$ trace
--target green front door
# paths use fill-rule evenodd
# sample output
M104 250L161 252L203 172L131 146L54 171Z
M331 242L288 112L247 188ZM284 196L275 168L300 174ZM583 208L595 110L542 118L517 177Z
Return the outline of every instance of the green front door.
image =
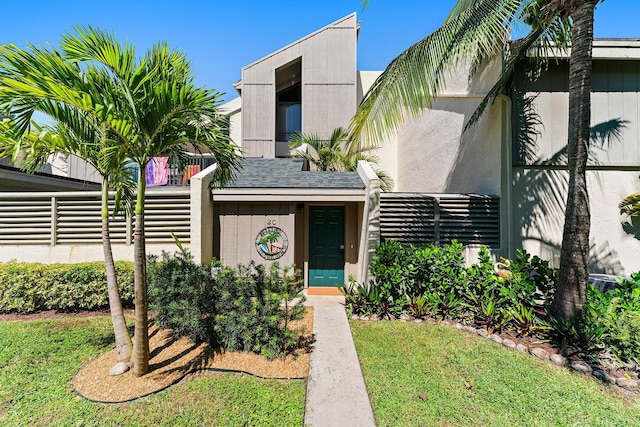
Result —
M344 206L311 206L309 212L309 286L328 286L343 285L344 281Z

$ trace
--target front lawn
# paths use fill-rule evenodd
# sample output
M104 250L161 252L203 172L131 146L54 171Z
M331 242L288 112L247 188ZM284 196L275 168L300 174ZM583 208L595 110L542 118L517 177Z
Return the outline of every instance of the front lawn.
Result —
M640 426L640 399L626 400L609 387L590 377L579 375L526 355L511 351L490 341L449 327L399 322L371 322L351 321L352 332L378 426L636 426Z
M72 377L85 362L106 352L113 344L113 335L109 317L0 323L0 426L31 425L100 425L164 425L168 426L185 425L256 426L300 426L303 421L305 393L305 383L301 381L264 380L245 375L204 376L184 384L177 385L155 395L130 403L111 405L93 403L76 396L70 384Z

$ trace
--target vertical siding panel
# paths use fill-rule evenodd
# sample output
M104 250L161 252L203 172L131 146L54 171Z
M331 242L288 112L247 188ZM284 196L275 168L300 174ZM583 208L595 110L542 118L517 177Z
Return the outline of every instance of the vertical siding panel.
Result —
M624 103L624 94L619 91L608 93L608 114L606 120L617 118L622 118L625 116ZM608 146L605 145L606 152L608 152L608 156L609 163L620 164L624 164L628 163L628 159L625 158L624 144L622 142L612 141L612 144ZM624 128L621 133L624 135ZM605 120L601 120L599 123Z
M638 114L638 93L635 91L625 91L622 95L624 100L623 103L624 115L620 118L626 121L624 128L622 130L622 137L620 141L616 141L612 144L623 152L623 156L627 163L634 164L638 164L640 160L637 147L638 139L638 124L637 120Z
M551 95L551 103L550 107L551 117L555 119L547 121L543 116L542 120L545 125L545 127L550 134L551 146L548 148L552 151L548 154L553 155L566 147L568 138L568 131L566 125L568 121L568 96L566 93L556 92Z

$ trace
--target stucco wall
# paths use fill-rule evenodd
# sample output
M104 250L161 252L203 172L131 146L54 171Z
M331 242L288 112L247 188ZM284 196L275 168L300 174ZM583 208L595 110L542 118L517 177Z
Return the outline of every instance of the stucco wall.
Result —
M591 216L590 239L590 272L624 275L640 270L640 240L623 230L623 223L630 220L626 217L620 215L617 206L622 199L630 194L640 190L640 184L637 171L592 170L587 172ZM551 261L558 267L564 220L564 213L568 173L561 171L551 171L514 168L514 212L513 231L515 248L521 247L528 251Z
M407 121L398 134L397 143L398 158L397 163L398 176L395 191L408 192L453 193L471 193L501 195L501 168L502 142L501 103L495 103L475 126L463 134L464 126L480 101L479 98L458 97L438 98L431 109L426 111L418 117Z
M473 80L469 80L469 70L465 66L446 76L447 86L433 103L431 108L415 118L407 118L397 133L380 142L380 148L375 151L380 160L379 168L387 172L396 183L392 191L406 192L502 194L503 152L503 104L499 101L489 104L480 122L463 133L465 125L484 96L499 76L501 60L495 59L479 69ZM381 72L377 71L359 72L358 98L359 102Z

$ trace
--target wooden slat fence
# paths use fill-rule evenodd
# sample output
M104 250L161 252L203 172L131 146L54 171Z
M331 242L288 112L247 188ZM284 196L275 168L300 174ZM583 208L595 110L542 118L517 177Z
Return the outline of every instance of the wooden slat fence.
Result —
M445 244L455 240L466 245L483 245L496 248L500 246L500 198L495 196L456 194L389 193L381 193L380 216L381 238L396 240L403 244L419 245L428 243Z
M61 192L57 193L10 193L0 194L0 245L20 245L97 244L101 242L100 192ZM147 243L173 243L172 232L176 234L183 243L190 243L190 193L186 191L150 191L146 194L145 217L145 233ZM132 244L133 234L133 218L127 218L122 213L110 219L110 237L113 244ZM113 200L110 200L110 208L113 209Z

